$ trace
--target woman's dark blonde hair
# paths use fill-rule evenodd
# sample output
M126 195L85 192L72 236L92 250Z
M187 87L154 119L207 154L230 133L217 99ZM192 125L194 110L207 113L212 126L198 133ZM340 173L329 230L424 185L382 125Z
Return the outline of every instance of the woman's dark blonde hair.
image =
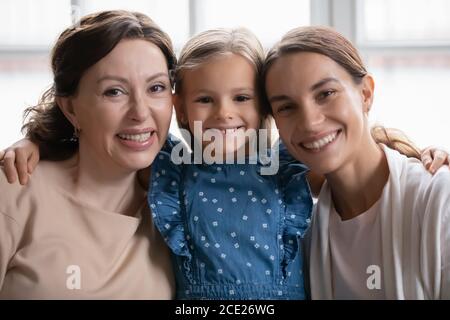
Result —
M259 112L263 122L261 127L268 128L269 117L270 113L267 112L267 107L260 105L266 99L263 99L263 90L261 81L261 77L265 56L264 50L261 44L255 35L249 30L245 28L239 28L231 29L219 28L205 31L200 33L193 37L186 43L181 52L177 66L175 70L175 93L180 94L183 89L183 77L186 71L195 68L212 59L221 55L225 55L231 53L244 57L255 69L257 83L256 88L259 97ZM178 123L181 128L187 129L178 119Z
M25 110L24 116L27 121L22 128L28 138L39 145L46 157L50 159L66 159L73 155L78 149L78 141L74 136L74 128L64 115L55 101L55 97L68 97L76 94L80 80L84 72L112 51L119 42L124 39L140 39L148 41L157 46L165 56L169 71L175 69L176 59L171 41L168 35L164 32L147 16L140 13L118 10L114 11L105 11L85 16L78 23L62 32L52 50L51 59L51 65L54 78L53 84L41 97L38 104Z
M352 77L355 84L360 84L362 80L368 73L360 56L357 50L349 40L331 28L325 27L309 26L296 28L288 32L267 54L263 70L263 82L265 83L266 76L268 71L275 61L286 54L304 52L312 52L324 55L333 60L347 71ZM376 142L385 144L389 147L398 151L409 157L414 157L420 159L420 151L406 135L399 130L385 128L381 126L377 126L371 129L372 136ZM266 112L272 113L269 103L265 103L261 105L268 108Z

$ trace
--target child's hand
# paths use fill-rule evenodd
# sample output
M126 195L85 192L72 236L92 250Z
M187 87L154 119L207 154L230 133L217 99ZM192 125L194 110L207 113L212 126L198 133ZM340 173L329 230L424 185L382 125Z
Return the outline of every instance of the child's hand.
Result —
M434 174L438 169L444 165L450 166L450 157L448 152L442 149L435 147L428 147L422 151L421 155L421 159L424 165L430 173Z
M25 185L28 181L28 174L31 174L39 161L39 147L28 139L22 139L6 149L0 151L0 161L3 162L7 179L9 183L13 183L19 178L20 184Z

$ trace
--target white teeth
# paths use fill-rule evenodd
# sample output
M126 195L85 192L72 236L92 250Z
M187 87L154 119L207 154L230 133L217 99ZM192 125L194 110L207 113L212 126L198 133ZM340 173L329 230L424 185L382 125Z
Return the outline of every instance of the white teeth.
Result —
M144 142L148 140L152 134L149 132L146 133L136 134L135 135L127 134L118 134L118 136L122 139L126 140L130 140L140 142Z
M210 128L213 129L220 131L222 134L223 135L227 135L232 134L239 130L240 127L237 127L233 128L224 129L214 128Z
M335 132L328 135L318 140L308 143L302 143L302 146L308 149L317 149L315 150L322 148L330 143L335 140L336 137L338 132L336 130Z

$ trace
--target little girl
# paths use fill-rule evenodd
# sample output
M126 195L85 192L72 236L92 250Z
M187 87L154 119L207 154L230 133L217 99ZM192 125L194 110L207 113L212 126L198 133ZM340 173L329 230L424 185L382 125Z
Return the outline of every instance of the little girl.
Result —
M274 175L265 175L260 171L266 167L258 157L256 164L248 163L252 155L247 152L246 164L189 164L175 165L171 159L172 150L178 142L170 138L151 167L151 178L148 198L154 221L171 250L177 285L177 299L305 299L302 269L303 261L299 243L309 224L312 205L312 199L306 177L306 167L297 162L291 161L285 150L281 150L279 171ZM264 59L264 52L257 38L245 29L218 29L204 32L192 38L182 50L175 76L175 93L174 102L180 127L188 130L190 141L194 140L194 121L201 121L203 131L214 130L222 139L223 150L215 151L222 154L237 154L242 149L247 150L253 141L241 138L244 131L268 128L268 112L261 95L260 74ZM212 144L204 141L201 146L205 151Z
M175 165L169 157L174 142L170 140L152 166L151 182L148 197L155 224L159 229L172 251L177 283L177 297L187 299L305 299L302 271L302 255L299 249L299 241L308 226L312 205L312 200L305 176L306 169L302 164L281 160L277 175L263 175L260 170L264 167L259 158L257 164L191 164ZM261 93L258 80L264 57L263 49L255 36L245 29L224 30L218 29L201 33L191 39L182 50L175 76L175 106L179 125L194 134L194 121L201 121L203 132L208 129L213 130L222 138L223 149L215 152L224 154L237 154L239 149L248 147L252 142L242 138L244 132L252 129L257 130L267 126L268 115L261 112ZM208 147L209 142L202 142L203 151ZM237 147L230 142L237 139ZM251 158L248 151L246 161Z

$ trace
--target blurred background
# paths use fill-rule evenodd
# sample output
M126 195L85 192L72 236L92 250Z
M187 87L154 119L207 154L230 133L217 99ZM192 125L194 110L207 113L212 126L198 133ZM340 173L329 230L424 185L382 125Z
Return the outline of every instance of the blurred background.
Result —
M376 83L375 101L371 113L371 122L401 129L406 132L419 147L438 145L450 150L450 101L445 94L448 90L450 95L450 1L444 0L218 0L0 0L0 89L1 95L0 118L0 149L4 148L21 138L22 112L28 106L36 104L40 95L53 82L49 65L49 52L59 33L83 15L101 10L124 9L143 12L157 22L172 38L178 52L189 37L201 31L212 28L245 26L256 34L267 49L286 32L295 27L305 25L327 25L335 28L351 40L360 50L370 72L374 75ZM170 131L177 134L176 125L174 121Z

